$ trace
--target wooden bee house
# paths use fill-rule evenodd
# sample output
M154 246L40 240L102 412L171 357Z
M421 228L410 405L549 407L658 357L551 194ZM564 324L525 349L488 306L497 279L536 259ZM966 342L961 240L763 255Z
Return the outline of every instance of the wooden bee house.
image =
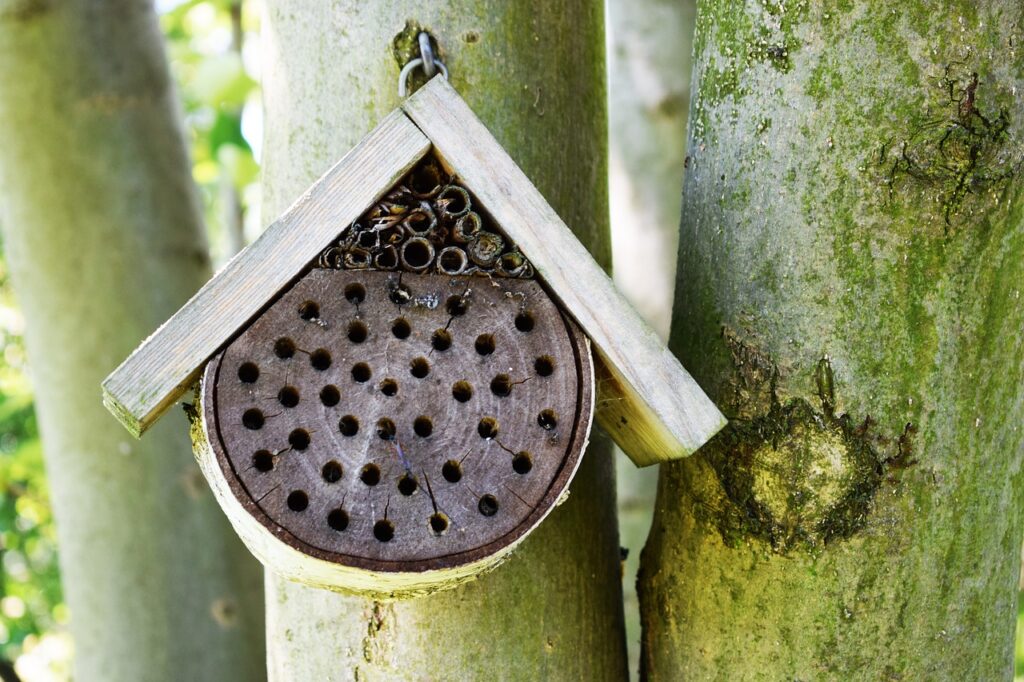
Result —
M201 378L192 419L196 453L202 469L239 534L258 558L281 575L322 587L384 595L425 591L458 583L496 564L564 498L588 438L597 392L597 421L639 465L687 456L725 423L722 415L618 293L600 268L447 83L436 77L373 131L256 241L236 257L103 382L105 403L134 434L140 434Z

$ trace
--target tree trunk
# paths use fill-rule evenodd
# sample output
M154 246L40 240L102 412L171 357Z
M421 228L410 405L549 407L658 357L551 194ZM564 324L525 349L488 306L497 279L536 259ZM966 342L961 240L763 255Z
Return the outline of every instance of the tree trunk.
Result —
M332 5L280 0L269 4L266 22L264 189L266 217L277 213L398 103L396 88L399 65L393 52L396 35L402 64L415 42L415 26L402 33L407 20L418 21L438 39L452 82L560 214L603 263L608 264L603 11L602 3L471 0L440 4L400 2L345 2ZM626 671L612 465L609 442L595 433L569 497L502 567L476 581L453 590L410 601L385 604L318 591L268 576L268 639L272 680L425 679L622 679Z
M686 108L689 101L690 68L695 5L693 0L612 0L607 3L609 42L609 153L614 279L624 294L662 337L667 337L670 323L681 196L679 191L686 148ZM624 603L630 670L636 672L639 659L640 619L635 587L640 551L651 525L658 474L658 467L636 468L627 457L615 457L621 545L629 551L624 566Z
M1012 675L1015 603L1021 528L1024 395L1021 391L1024 257L1024 99L1024 6L1017 0L985 0L975 3L886 3L870 0L812 3L700 1L698 13L695 83L682 223L674 349L733 421L724 433L689 461L662 468L655 525L643 558L644 663L650 679L1009 679Z
M138 443L101 406L99 381L209 276L198 208L156 19L149 2L0 2L0 128L6 131L0 150L0 212L9 267L27 325L26 337L58 531L63 582L76 650L75 679L84 682L258 679L264 676L259 568L234 536L191 458L185 417L168 418Z

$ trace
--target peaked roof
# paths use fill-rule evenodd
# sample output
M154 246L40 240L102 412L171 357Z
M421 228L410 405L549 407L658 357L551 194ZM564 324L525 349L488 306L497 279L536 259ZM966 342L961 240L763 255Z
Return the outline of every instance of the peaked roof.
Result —
M139 437L193 385L204 365L337 238L350 225L431 150L471 190L503 232L514 241L554 297L584 331L595 349L598 384L597 421L639 466L683 457L693 452L725 425L725 418L656 335L612 284L610 279L446 80L435 77L394 111L324 175L252 244L238 254L103 381L104 403L129 431Z

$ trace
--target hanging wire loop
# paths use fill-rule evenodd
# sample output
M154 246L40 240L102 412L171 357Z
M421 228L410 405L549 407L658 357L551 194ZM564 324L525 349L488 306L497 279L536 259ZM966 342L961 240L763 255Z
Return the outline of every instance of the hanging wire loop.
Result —
M430 43L429 34L425 32L421 32L418 37L421 56L410 60L401 70L398 81L398 93L400 98L406 97L408 93L408 81L410 73L418 67L422 67L424 74L428 79L433 77L439 70L443 78L448 79L448 71L444 63L435 57Z

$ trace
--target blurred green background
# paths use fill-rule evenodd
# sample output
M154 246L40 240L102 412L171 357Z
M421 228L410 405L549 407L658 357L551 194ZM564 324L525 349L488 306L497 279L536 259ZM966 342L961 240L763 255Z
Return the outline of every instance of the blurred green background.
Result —
M255 236L260 229L258 176L261 115L259 100L259 59L257 15L239 2L224 0L158 0L172 71L177 81L193 162L193 176L202 194L211 255L217 267ZM55 534L22 339L22 319L10 289L5 265L0 257L0 574L0 666L14 666L24 682L57 682L69 679L73 647L66 630L68 614L61 597ZM1018 610L1016 680L1024 680L1024 611Z

